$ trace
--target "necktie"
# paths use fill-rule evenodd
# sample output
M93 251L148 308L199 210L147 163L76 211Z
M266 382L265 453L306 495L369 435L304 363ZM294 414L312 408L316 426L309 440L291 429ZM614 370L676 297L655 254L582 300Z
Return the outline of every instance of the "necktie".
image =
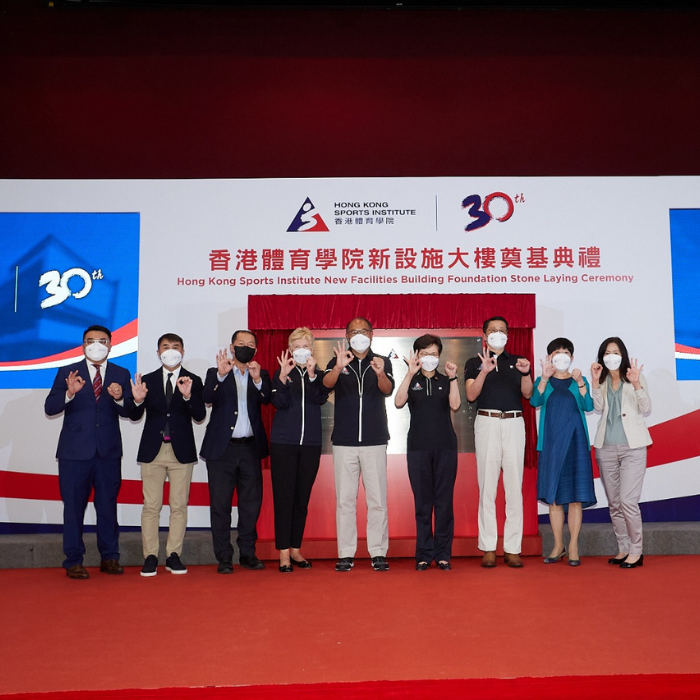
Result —
M171 380L173 373L168 373L166 382L165 391L166 405L169 407L173 397L173 388ZM163 435L164 441L169 441L170 439L169 423L166 419L166 424L164 428Z
M95 376L93 382L93 389L96 401L97 400L98 402L102 391L102 380L101 376L100 365L94 364L93 366L96 370Z

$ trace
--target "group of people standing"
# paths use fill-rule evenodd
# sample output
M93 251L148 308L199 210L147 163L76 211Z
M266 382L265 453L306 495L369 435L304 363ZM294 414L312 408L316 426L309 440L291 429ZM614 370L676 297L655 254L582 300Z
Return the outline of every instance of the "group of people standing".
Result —
M108 361L112 333L102 326L90 326L83 335L84 360L59 369L45 405L47 415L65 414L58 447L59 484L64 507L64 567L69 578L90 578L84 566L83 519L90 492L94 488L100 572L120 575L117 510L122 451L118 417L146 418L138 453L143 484L142 536L144 559L141 576L157 575L159 545L158 530L165 478L170 484L170 515L165 568L173 574L188 573L181 557L186 527L190 484L197 454L192 423L205 420L207 403L212 409L200 452L207 468L213 545L219 574L233 574L232 497L237 492L239 563L253 571L266 566L256 555L257 524L262 502L261 460L270 455L276 541L280 573L313 567L301 552L309 501L321 458L321 407L334 392L334 425L331 437L335 480L338 557L335 571L348 572L354 567L357 547L356 505L361 477L367 502L367 545L373 570L388 571L387 462L388 428L386 402L396 389L390 359L372 352L373 329L369 320L359 317L348 322L345 343L339 341L325 370L319 370L314 354L314 336L307 327L293 330L272 379L256 360L257 336L249 329L234 332L229 349L220 351L204 382L183 367L184 341L178 334L167 333L158 340L159 370L132 380L128 371ZM502 472L506 499L503 560L511 568L522 568L523 501L522 496L525 439L522 400L540 408L538 499L549 505L555 542L546 564L564 558L563 529L566 510L570 529L569 564L579 565L577 542L582 509L595 503L589 442L584 413L595 408L603 412L594 443L620 551L609 561L628 569L642 565L642 532L638 506L649 438L641 415L651 409L644 378L619 338L605 340L591 369L592 391L578 369L569 372L574 347L562 337L549 344L540 377L533 383L528 359L507 353L508 323L500 316L483 323L483 352L467 361L464 372L467 401L476 402L475 439L479 496L478 529L483 568L497 566L496 490ZM457 439L451 417L461 406L456 364L447 361L441 374L441 338L427 333L414 341L412 354L404 358L408 370L394 397L396 408L408 407L411 415L407 441L407 470L416 505L416 570L423 571L433 565L449 571L454 529L453 497L458 465ZM268 444L260 407L270 403L276 408Z

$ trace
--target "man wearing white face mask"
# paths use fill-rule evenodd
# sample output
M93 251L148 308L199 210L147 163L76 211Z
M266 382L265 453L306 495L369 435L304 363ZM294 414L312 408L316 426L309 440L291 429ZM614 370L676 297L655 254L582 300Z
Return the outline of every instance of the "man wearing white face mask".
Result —
M64 523L63 546L66 558L63 564L69 579L87 579L90 575L82 565L85 552L83 540L84 516L91 491L94 487L94 504L97 516L97 544L101 557L100 571L109 574L123 574L123 568L119 562L117 499L121 484L121 468L122 446L118 417L127 417L133 404L128 370L107 361L111 346L111 332L103 326L93 325L83 333L83 351L85 359L59 369L45 404L45 414L52 416L65 413L57 451L60 493L64 506Z
M169 502L170 512L168 536L166 547L166 569L174 574L187 574L187 569L180 559L187 525L187 511L191 479L197 456L192 421L202 422L207 414L202 396L203 384L199 377L187 371L181 364L184 351L184 341L178 334L168 333L159 338L157 351L162 367L145 376L136 375L132 388L135 405L130 414L131 420L139 420L146 410L146 419L137 457L141 467L144 502L141 519L144 560L141 576L150 577L157 575L159 543L159 524L165 478L169 483Z
M522 397L530 398L533 389L529 360L505 352L509 326L503 317L493 317L483 323L483 340L487 348L483 354L468 360L465 366L466 395L469 402L477 401L477 416L475 422L475 441L478 481L480 494L478 515L479 547L484 553L481 566L488 568L496 567L497 526L495 502L499 478L502 470L506 504L506 520L504 530L504 557L506 565L519 569L523 564L520 556L523 528L522 484L524 463L525 427L522 415Z
M336 571L348 572L353 567L357 543L356 504L360 475L364 485L367 503L367 545L374 570L385 571L390 568L387 561L388 539L386 452L389 436L385 400L393 392L394 384L389 358L374 354L371 349L372 327L369 321L363 318L355 318L346 327L346 337L351 349L339 342L335 350L335 357L330 360L322 382L327 388L335 390L334 428L332 436L337 505L336 517L339 560L336 565Z

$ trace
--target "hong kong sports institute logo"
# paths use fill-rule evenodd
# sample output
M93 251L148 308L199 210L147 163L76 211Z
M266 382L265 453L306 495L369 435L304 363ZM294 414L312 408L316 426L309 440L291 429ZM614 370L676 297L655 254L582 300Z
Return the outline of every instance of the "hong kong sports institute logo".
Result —
M311 200L307 197L288 228L286 232L328 232L329 230L327 226Z

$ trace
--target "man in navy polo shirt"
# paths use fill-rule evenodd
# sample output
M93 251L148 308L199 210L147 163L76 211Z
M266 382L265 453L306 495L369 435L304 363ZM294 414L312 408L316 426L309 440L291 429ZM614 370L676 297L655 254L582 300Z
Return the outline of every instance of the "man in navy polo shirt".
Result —
M523 565L520 555L523 530L523 513L522 486L524 462L525 434L521 397L528 398L532 395L533 386L528 359L504 352L508 334L508 326L504 317L496 316L483 323L483 336L486 347L484 354L467 360L465 367L466 397L469 402L477 401L477 416L475 422L475 441L478 481L480 494L478 516L478 546L484 553L481 566L488 568L496 567L497 526L495 503L499 478L502 470L506 502L506 520L504 530L504 557L506 565L520 569Z
M389 358L374 354L371 349L372 327L367 319L355 318L346 327L346 336L350 349L340 342L335 349L335 357L330 360L323 381L326 387L335 391L334 427L332 437L337 506L336 517L339 560L336 565L336 571L348 571L353 567L357 544L356 504L360 474L365 488L367 507L367 544L373 568L379 572L390 569L387 561L388 537L386 451L389 437L385 400L393 393L394 385Z

